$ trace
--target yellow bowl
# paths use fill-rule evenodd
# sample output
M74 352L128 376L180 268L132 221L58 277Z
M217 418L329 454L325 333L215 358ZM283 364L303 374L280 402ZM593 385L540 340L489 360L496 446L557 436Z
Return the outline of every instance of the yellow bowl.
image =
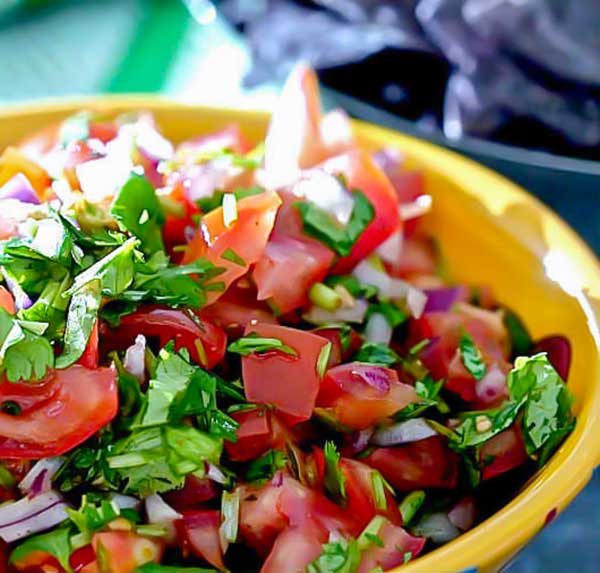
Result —
M517 186L493 172L463 157L425 142L378 127L355 122L356 134L369 147L395 146L404 152L410 165L422 168L426 174L428 189L434 197L435 206L428 223L438 238L450 272L459 281L492 286L497 297L521 315L534 337L557 333L565 334L573 345L573 359L569 384L576 397L577 427L546 466L538 472L507 506L463 536L401 568L403 573L495 572L514 556L556 513L562 511L587 482L600 457L600 334L600 268L596 258L578 236L552 212ZM166 136L177 141L222 127L231 122L239 123L247 135L256 140L264 135L269 116L263 113L213 109L179 104L153 97L125 96L82 99L10 108L0 111L0 149L36 130L60 119L79 109L90 108L106 112L153 111Z

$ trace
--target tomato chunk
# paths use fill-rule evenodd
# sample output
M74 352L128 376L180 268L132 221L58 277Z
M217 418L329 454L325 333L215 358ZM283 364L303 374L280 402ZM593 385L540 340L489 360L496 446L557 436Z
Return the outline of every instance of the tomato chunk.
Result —
M91 542L97 556L99 551L103 551L103 562L98 564L98 558L81 569L82 573L101 573L106 570L122 573L132 573L141 565L152 562L159 563L165 546L159 541L140 536L132 532L120 531L107 531L94 534Z
M418 400L413 387L399 381L396 371L380 366L355 362L339 365L328 370L322 382L317 401L317 406L327 408L340 423L354 429L365 429L380 420L390 416L408 404Z
M261 573L305 573L306 567L322 553L323 544L327 542L327 534L323 529L313 525L305 525L301 527L292 527L288 528L278 536L272 549L261 569Z
M175 508L177 511L191 508L209 500L213 499L219 495L220 490L214 481L207 478L199 478L191 474L186 476L183 488L166 493L164 497L168 504Z
M444 438L439 435L426 439L395 447L376 449L363 459L364 463L380 471L384 478L395 488L401 491L407 491L424 488L452 488L456 486L458 474L458 464L456 454L449 449Z
M22 394L25 408L19 417L0 412L0 458L27 459L35 459L59 455L75 447L87 439L113 419L117 412L118 404L118 395L116 381L116 371L112 368L100 368L93 370L77 365L66 369L50 371L41 383L9 383L5 381L0 385L0 400L13 400L19 402ZM48 399L39 399L44 395ZM36 386L35 391L29 386Z
M247 327L246 334L253 332L262 337L278 339L296 351L297 357L278 352L259 354L254 353L242 358L242 371L244 386L248 400L252 402L273 405L288 423L293 424L309 419L312 413L319 388L319 376L317 370L317 362L320 352L327 343L326 339L309 332L277 325L259 324Z
M513 426L495 436L483 445L479 451L479 457L482 468L482 479L487 480L516 468L523 464L528 460L528 456L520 429L515 424Z
M196 510L184 512L182 523L178 524L178 529L181 533L184 551L190 551L195 555L205 560L219 570L226 570L223 561L223 557L219 534L219 528L221 519L219 510Z
M200 258L205 258L225 271L214 279L213 283L223 283L225 289L247 272L249 266L257 262L263 254L270 233L273 227L277 210L281 202L276 193L271 191L247 197L237 202L237 219L228 226L224 220L223 208L219 207L202 217L199 228L187 247L183 259L184 264L192 262ZM208 292L208 303L213 302L219 298L223 290Z
M13 297L11 293L4 287L0 285L0 307L2 308L11 314L15 314L15 302Z

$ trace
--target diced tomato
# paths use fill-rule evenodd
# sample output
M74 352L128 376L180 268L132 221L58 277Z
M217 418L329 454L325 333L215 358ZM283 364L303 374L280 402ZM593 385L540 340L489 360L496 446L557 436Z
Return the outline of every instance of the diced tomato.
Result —
M438 255L436 251L434 243L429 239L418 235L414 235L403 240L402 247L398 254L397 260L392 262L386 262L385 265L388 272L393 276L403 278L410 278L422 275L432 275L436 273L438 265Z
M417 397L412 386L400 382L396 371L380 366L354 362L337 366L328 370L322 382L317 401L317 406L327 408L340 423L354 429L364 429L385 418L390 416L408 404L417 401Z
M361 563L357 573L369 573L379 567L383 570L388 570L404 563L406 559L411 559L419 555L425 545L426 539L418 537L413 537L400 527L388 522L383 525L377 534L383 543L383 547L372 543L362 554L361 559Z
M255 333L262 337L276 338L294 350L297 355L293 356L280 352L269 352L262 354L253 353L242 358L242 374L245 391L248 401L273 405L284 420L291 424L310 419L319 389L319 376L317 370L317 362L320 352L327 343L326 339L309 332L277 325L258 324L247 327L246 334Z
M164 497L167 503L179 511L191 508L207 501L213 499L219 495L220 490L214 481L207 478L199 478L191 474L186 476L183 488L166 493Z
M350 190L358 189L364 193L371 203L375 212L373 220L362 233L354 245L350 254L346 257L341 258L334 267L334 272L341 273L347 272L372 252L393 233L401 228L401 222L399 218L396 195L389 181L385 175L373 162L366 152L355 150L332 158L323 163L320 167L329 173L343 176Z
M200 318L183 310L168 309L151 306L146 306L129 315L124 316L117 328L111 329L105 322L101 326L101 341L103 353L111 349L118 349L122 350L133 344L137 335L142 334L148 339L157 338L161 348L173 339L176 351L184 347L188 350L193 361L207 368L212 368L222 361L225 354L227 338L223 330L208 320Z
M11 561L10 565L16 570L31 573L45 572L46 570L55 571L63 571L57 559L45 551L37 550L33 550L21 559ZM13 569L9 570L6 563L0 566L0 572L12 571Z
M221 521L219 510L194 510L183 512L183 518L177 525L183 547L184 553L190 551L196 556L205 560L218 569L224 571L226 568L223 562L223 554L220 542L219 529Z
M98 367L99 363L99 331L98 320L96 320L85 349L81 357L76 363L90 369L94 369Z
M140 536L132 532L124 531L107 531L93 534L92 545L97 556L100 550L103 554L102 560L99 564L97 559L81 568L81 573L101 573L108 571L123 573L132 573L143 564L152 562L159 563L165 547L161 541Z
M11 314L15 314L15 302L13 297L11 293L4 287L0 285L0 307L4 309Z
M301 527L289 527L278 536L271 551L261 569L261 573L305 573L306 567L322 553L323 544L327 542L327 533L320 527L307 524Z
M457 455L449 449L444 438L437 436L425 439L395 447L377 448L361 460L366 464L380 471L384 478L395 488L401 491L407 491L424 488L452 488L456 486L458 474Z
M276 213L281 201L275 192L266 192L261 194L247 197L237 202L237 219L228 226L224 223L222 206L204 215L195 235L187 246L182 263L189 263L201 258L205 258L217 266L226 270L213 281L224 284L225 290L236 280L246 273L250 265L256 263L263 254L270 233L273 227ZM208 295L208 303L213 302L219 298L223 291L210 291Z
M351 328L349 328L349 339L346 345L342 344L342 340L340 337L340 329L336 328L320 328L313 331L318 335L328 339L332 344L328 365L328 369L350 359L360 348L362 344L362 338Z
M83 568L94 561L95 561L96 557L94 549L92 545L86 545L75 550L71 555L69 560L74 572L78 573L83 570Z
M258 458L264 453L272 447L270 418L268 409L259 407L249 410L243 410L232 414L232 416L240 425L236 432L237 442L225 442L225 448L230 458L234 461L246 461Z
M51 370L42 382L37 383L25 382L10 383L4 380L0 386L0 400L14 400L24 409L19 416L0 412L0 458L35 459L59 455L80 444L113 419L117 412L118 398L115 369L111 368L89 369L75 365L63 370Z
M118 132L118 126L113 121L90 121L88 128L88 135L90 139L97 139L103 143L107 143L115 138Z
M482 479L487 480L518 467L523 464L528 460L528 456L520 429L515 424L513 426L495 436L483 445L479 451L479 457L482 468Z
M51 180L47 172L40 166L17 149L13 147L7 147L0 156L0 187L18 173L25 175L35 190L40 199L44 198L47 188L50 186Z
M385 489L385 503L378 509L375 497L373 476L377 472L372 468L358 461L342 457L339 464L340 469L345 478L345 485L347 497L346 511L355 519L357 528L353 534L358 535L376 514L386 516L393 524L402 525L402 518L395 500L391 492Z

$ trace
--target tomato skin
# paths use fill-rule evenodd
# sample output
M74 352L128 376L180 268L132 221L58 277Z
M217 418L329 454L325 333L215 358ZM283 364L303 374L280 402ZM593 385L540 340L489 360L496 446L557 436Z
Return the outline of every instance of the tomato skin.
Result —
M261 573L304 573L308 565L322 554L323 544L327 542L327 533L321 528L312 524L307 524L301 527L289 527L278 536L270 552L261 569Z
M261 355L255 353L242 357L242 374L247 398L251 402L274 405L283 420L291 425L310 419L319 389L319 378L317 370L317 360L320 352L327 343L326 339L309 332L277 325L257 324L246 329L246 334L254 332L263 337L276 338L296 351L297 357L278 352L269 352ZM293 384L281 384L286 380L293 381Z
M23 382L11 383L4 381L0 387L0 400L12 399L21 404L19 396L21 393L26 408L18 418L5 413L0 413L0 458L21 459L36 459L58 455L70 450L84 441L113 419L118 410L118 395L115 368L100 368L92 370L76 365L63 370L51 370L43 381L33 389L27 388L28 384ZM81 387L85 387L86 391L82 392Z
M332 344L330 355L327 368L331 368L343 362L350 360L353 355L359 350L362 344L362 337L351 328L349 335L349 341L346 348L343 346L340 335L340 330L337 328L321 328L313 331L320 336L329 340Z
M223 562L223 557L219 534L219 528L221 521L219 510L191 510L183 513L183 519L178 521L176 525L178 530L183 548L184 554L190 551L195 555L205 560L219 570L225 571L226 568Z
M90 369L94 369L98 367L99 363L99 329L98 320L96 320L85 349L81 357L76 363Z
M164 495L166 502L178 511L189 509L193 507L215 498L219 495L220 489L215 482L207 478L199 478L192 475L186 476L183 488L169 492Z
M229 456L232 461L247 461L255 459L259 457L271 448L271 426L269 418L269 413L267 409L261 407L250 410L244 410L230 414L240 425L236 432L237 438L236 442L225 442L225 448Z
M482 479L487 480L516 468L523 464L529 459L527 453L521 431L516 425L514 425L495 436L483 445L479 451L479 457L482 468ZM488 458L492 458L490 462Z
M356 460L345 458L341 458L339 465L340 469L346 480L345 484L347 497L347 504L346 509L356 522L356 529L353 534L358 535L376 514L386 516L393 524L402 525L402 518L398 508L397 503L392 494L386 489L385 493L387 502L385 509L379 510L376 506L373 490L373 477L374 471L371 467Z
M122 318L120 324L116 329L112 329L106 324L102 325L101 340L103 344L103 354L110 349L124 349L133 344L137 335L142 334L149 338L158 338L161 348L173 339L175 346L175 351L185 347L189 352L192 360L206 368L212 368L223 360L227 343L227 336L223 330L208 320L191 316L184 311L150 306L144 306L133 313ZM197 345L201 348L200 352Z
M97 555L99 545L103 548L106 560L107 570L122 573L132 573L140 566L149 562L159 563L164 549L163 543L154 539L143 537L128 531L106 531L93 534L92 545ZM82 573L102 573L104 569L96 560L80 568Z
M366 464L380 471L384 478L396 489L403 491L426 488L441 488L448 489L456 487L458 476L458 464L456 454L449 449L444 438L440 435L395 447L377 448L361 460Z
M396 371L380 366L353 362L333 367L328 370L322 382L317 400L317 406L327 408L339 422L353 429L361 430L367 428L382 419L390 416L408 404L417 401L417 397L412 386L400 382Z
M428 238L422 237L418 235L414 235L405 239L402 244L402 248L395 261L385 263L386 269L391 276L402 278L411 278L421 275L433 275L437 272L439 258L436 252L434 243ZM415 221L411 220L407 222L407 226Z
M357 573L369 573L378 567L387 570L404 563L404 555L409 552L413 558L420 554L426 542L426 538L413 537L400 527L388 522L383 525L377 534L383 543L383 548L372 543L362 554L361 563Z
M4 287L0 285L0 307L7 311L9 313L14 315L16 310L15 307L15 302L13 297L11 293Z
M216 266L226 269L213 282L223 282L226 290L232 283L246 273L250 265L256 263L264 252L268 238L274 225L275 217L281 201L275 192L265 192L260 194L247 197L237 201L237 220L228 227L224 224L222 207L217 208L202 217L199 228L192 239L188 244L182 260L183 264L190 263L200 258L206 258ZM244 265L222 257L230 249L243 260ZM212 291L207 293L208 303L213 302L219 298L223 291Z
M347 272L372 252L392 234L403 227L399 218L396 194L385 174L376 166L366 152L354 150L347 153L331 158L321 165L324 170L334 175L343 175L349 189L360 189L371 203L375 212L374 217L353 246L350 254L346 257L342 257L334 266L334 272L342 274Z

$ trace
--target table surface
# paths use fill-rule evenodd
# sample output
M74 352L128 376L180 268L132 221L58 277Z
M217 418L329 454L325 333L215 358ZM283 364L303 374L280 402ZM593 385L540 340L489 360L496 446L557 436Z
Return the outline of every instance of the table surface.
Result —
M245 91L240 81L252 62L247 47L233 29L219 17L211 3L206 0L187 0L188 11L183 2L155 0L89 0L85 2L66 2L57 7L21 16L16 20L0 15L0 53L12 56L0 58L0 105L33 99L104 92L160 92L184 101L231 107L269 108L275 100L278 88L271 85ZM581 573L596 573L600 554L600 512L594 510L600 506L600 474L596 473L588 486L564 513L542 532L505 570L511 573L557 573L572 570ZM600 198L599 208L587 216L571 222L585 233L590 225L600 225ZM560 212L562 206L559 201L552 206ZM564 206L566 212L569 198L565 195Z

